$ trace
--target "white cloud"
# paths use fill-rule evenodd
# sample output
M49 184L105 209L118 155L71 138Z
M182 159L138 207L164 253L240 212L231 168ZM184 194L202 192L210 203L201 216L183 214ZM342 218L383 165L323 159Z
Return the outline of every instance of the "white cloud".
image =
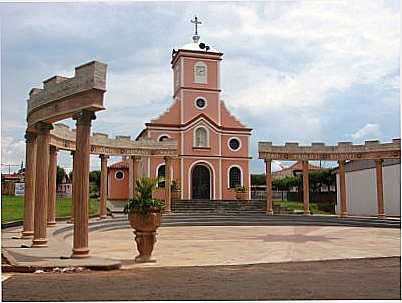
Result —
M3 166L3 164L7 164L16 165L11 167L11 171L17 170L21 167L19 167L21 159L25 159L25 142L22 140L18 140L12 137L6 136L2 136L1 141L1 149L2 147L1 153L2 171L9 167Z
M380 126L377 124L367 123L365 126L358 130L354 133L349 136L356 142L359 141L371 139L378 139L381 135Z

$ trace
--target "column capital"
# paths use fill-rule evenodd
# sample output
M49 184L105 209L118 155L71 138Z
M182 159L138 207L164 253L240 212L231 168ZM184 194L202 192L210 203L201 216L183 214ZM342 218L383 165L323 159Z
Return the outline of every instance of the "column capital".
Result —
M76 120L76 125L84 125L91 126L91 121L96 119L96 117L95 112L84 110L79 112L78 112L73 115L73 120Z
M381 164L385 161L382 159L375 159L375 163L377 164Z
M35 129L37 130L38 134L49 134L50 132L53 128L52 124L50 124L43 122L37 122L39 123L35 124Z
M267 164L268 163L272 163L272 159L268 159L264 158L264 162Z
M26 131L24 138L26 139L26 143L34 143L37 135L36 134L36 133L28 131Z
M109 155L101 154L100 153L99 158L102 160L106 160L110 158L110 156Z
M50 145L49 146L50 154L57 154L57 153L59 150L56 146Z
M172 158L171 156L164 156L165 163L166 162L167 162L173 159Z
M131 159L135 161L140 161L142 158L139 156L135 156L137 155L133 156L130 156Z
M338 160L337 163L338 161L338 165L345 165L346 164L346 160Z

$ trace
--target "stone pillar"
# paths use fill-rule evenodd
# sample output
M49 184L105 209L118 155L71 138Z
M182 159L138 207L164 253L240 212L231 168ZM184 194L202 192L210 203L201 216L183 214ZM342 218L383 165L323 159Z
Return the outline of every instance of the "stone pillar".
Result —
M25 173L25 180L24 203L24 217L22 235L23 238L29 238L33 236L34 232L34 212L35 190L36 164L36 134L32 132L26 132L25 138L26 140L26 150Z
M265 159L266 173L266 189L267 199L266 214L269 215L273 215L273 210L272 191L272 173L271 166L272 160L270 159Z
M69 223L73 223L74 221L74 188L75 190L74 181L76 178L75 179L74 175L76 172L76 166L75 155L75 151L71 151L72 160L73 164L72 182L72 186L71 201L71 216L69 221L67 222Z
M48 183L48 198L47 221L47 226L51 227L56 225L56 190L57 168L57 150L54 146L50 146L49 170Z
M88 239L88 226L89 214L88 210L89 188L89 175L90 153L90 138L91 120L95 118L95 113L88 111L83 111L74 115L73 119L76 120L76 141L75 162L77 162L74 168L75 169L73 186L75 187L73 201L74 199L74 222L73 245L73 249L72 258L81 258L89 256Z
M104 155L100 155L101 163L100 187L100 211L99 218L102 219L106 219L107 217L107 205L106 207L107 199L107 177L108 173L107 168L107 163L109 156Z
M129 199L133 199L134 197L134 185L135 187L134 180L134 172L133 161L132 157L128 157L127 159L129 170L128 182L129 186L129 195L128 193Z
M131 160L130 164L132 165L131 169L132 173L132 180L131 193L132 197L135 197L136 187L136 180L138 179L139 175L138 170L139 172L139 167L141 158L137 156L131 156Z
M52 125L41 122L37 124L37 143L36 166L35 191L34 216L34 233L32 247L47 247L47 217L48 183L49 161L49 152L50 130L52 129Z
M376 161L375 159L376 167L376 187L377 197L378 217L381 218L385 218L384 206L383 193L383 185L382 168L382 164L383 160L381 159L377 159Z
M309 215L310 214L309 207L309 172L308 161L302 161L303 175L303 197L304 209L304 213L305 215Z
M339 180L340 200L340 216L343 217L347 217L348 214L347 209L346 191L345 172L345 162L344 160L340 160L338 161L339 169Z
M166 157L168 156L164 157L165 163L165 211L166 213L170 213L171 211L171 171L172 161L171 157Z

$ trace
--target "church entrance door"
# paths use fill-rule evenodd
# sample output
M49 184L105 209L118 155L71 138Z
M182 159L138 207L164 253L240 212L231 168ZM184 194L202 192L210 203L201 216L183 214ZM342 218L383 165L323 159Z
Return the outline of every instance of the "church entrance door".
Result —
M211 195L210 196L211 188L211 177L209 169L206 166L202 165L197 165L193 168L192 173L192 199L210 199Z

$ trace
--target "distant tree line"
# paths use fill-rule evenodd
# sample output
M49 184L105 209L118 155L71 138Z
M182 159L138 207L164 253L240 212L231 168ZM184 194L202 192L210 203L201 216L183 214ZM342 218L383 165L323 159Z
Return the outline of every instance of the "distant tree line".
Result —
M331 170L319 170L315 171L309 171L309 179L310 191L315 192L319 192L322 186L325 185L329 188L335 184L336 176ZM274 190L287 191L294 187L301 189L303 183L302 176L285 176L285 177L274 179L272 182L272 186ZM266 174L251 174L251 185L266 185Z

